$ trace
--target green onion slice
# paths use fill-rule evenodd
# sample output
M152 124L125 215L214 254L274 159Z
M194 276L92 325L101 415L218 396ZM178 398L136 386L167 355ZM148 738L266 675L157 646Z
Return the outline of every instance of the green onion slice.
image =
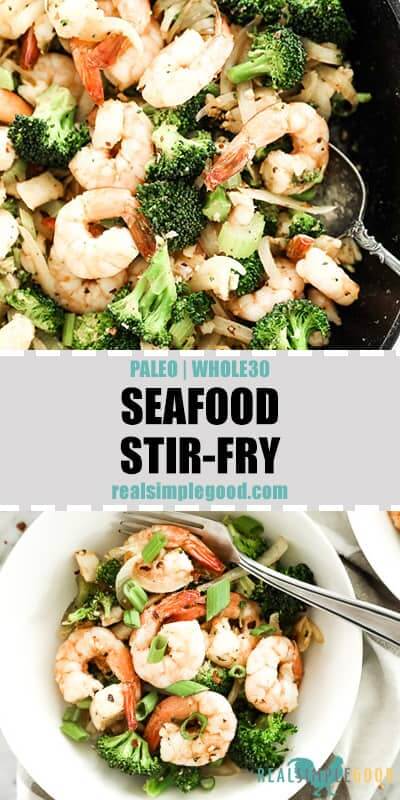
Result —
M89 709L92 702L92 698L88 697L83 700L76 703L77 708L82 710L86 710Z
M149 564L153 562L157 557L167 542L167 538L161 531L156 531L152 536L145 546L142 551L142 559L145 564Z
M163 660L165 655L168 644L168 639L164 636L159 634L152 640L147 659L147 663L157 663Z
M73 342L73 338L76 316L74 313L66 313L64 319L63 329L62 334L62 344L66 347L72 347Z
M210 776L206 777L203 777L200 781L200 785L203 790L207 791L211 791L215 786L216 781L214 776Z
M68 706L65 711L62 718L62 722L72 722L76 723L79 722L80 716L80 709L75 706Z
M158 700L158 694L156 691L152 691L141 699L137 705L135 714L137 721L141 722L152 712L157 704Z
M60 729L64 735L77 742L85 741L89 739L89 735L85 729L81 726L71 721L63 722L63 723L60 727Z
M250 630L250 634L254 636L258 636L269 635L275 633L276 633L276 628L270 624L264 623L259 626L254 628Z
M180 732L182 737L187 740L192 740L198 738L203 733L207 726L208 722L208 718L204 714L197 712L193 712L188 718L184 720L180 727ZM195 722L195 730L191 731L189 729L193 724Z
M133 608L140 613L143 611L146 604L148 600L148 596L147 594L138 583L131 579L128 579L123 585L123 593L126 598L131 604Z
M207 690L207 687L201 684L191 680L182 680L168 686L164 690L167 694L185 697L199 693Z
M230 583L228 579L223 579L208 587L207 594L207 608L206 619L208 621L218 614L229 605L230 599Z
M135 628L139 628L141 623L140 618L139 612L135 609L129 609L124 612L123 616L123 620L124 624L128 627Z
M244 678L246 675L246 669L243 665L236 664L231 667L228 673L230 677L237 678Z

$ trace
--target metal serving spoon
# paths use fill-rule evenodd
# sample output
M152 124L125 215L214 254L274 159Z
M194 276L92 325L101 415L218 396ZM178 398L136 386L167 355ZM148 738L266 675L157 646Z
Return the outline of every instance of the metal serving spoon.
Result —
M251 559L239 552L233 544L227 528L220 522L183 513L163 512L155 514L128 512L121 517L120 532L128 536L151 525L168 524L181 525L200 537L216 554L225 564L233 563L243 568L245 572L286 593L303 601L307 604L324 610L354 624L368 633L373 634L393 644L400 645L400 614L389 609L361 601L355 598L343 596L330 590L294 579Z
M363 179L358 169L346 155L334 145L330 144L330 157L325 179L319 188L316 197L317 202L336 207L334 211L324 215L327 229L330 234L338 238L352 237L361 248L376 256L400 277L400 261L373 237L368 232L364 224L367 200L367 190Z

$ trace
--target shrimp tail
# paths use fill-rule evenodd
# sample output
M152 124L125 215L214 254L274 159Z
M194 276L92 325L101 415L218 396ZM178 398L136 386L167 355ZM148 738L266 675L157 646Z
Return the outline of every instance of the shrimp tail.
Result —
M86 90L96 105L102 105L104 102L104 90L100 68L92 64L90 58L91 47L85 42L72 37L70 41L72 53L74 63L79 76Z
M142 257L146 260L150 260L156 251L157 247L155 237L150 225L144 215L140 212L137 201L133 198L122 215L123 218Z
M136 718L135 714L136 706L136 686L132 683L127 683L123 685L123 689L124 703L125 713L129 730L135 730L138 724Z
M113 65L116 61L130 46L130 42L123 34L113 33L93 48L90 53L89 59L92 66L97 67L101 69L105 69Z
M205 598L196 590L183 590L168 597L161 601L154 611L154 615L163 621L168 619L171 621L179 621L191 619L195 619L204 615L205 611Z
M251 147L248 142L237 145L233 144L227 146L226 150L217 158L210 170L205 177L205 182L206 188L210 191L215 190L219 185L227 180L234 175L241 171L252 157Z
M172 696L166 698L160 702L150 717L145 727L144 733L144 737L148 744L151 752L156 751L160 744L160 732L164 723L174 720L182 720L188 717L196 709L196 704L193 697L180 697Z
M40 53L34 29L34 26L31 26L22 37L22 40L20 56L20 61L19 63L22 70L31 70L35 65L39 59Z
M195 559L205 568L215 574L218 575L222 574L225 570L225 566L221 560L199 539L196 537L190 537L185 544L185 549L187 553Z
M287 255L289 259L297 263L297 261L301 260L315 243L315 239L306 235L300 234L293 237L290 241L287 248Z

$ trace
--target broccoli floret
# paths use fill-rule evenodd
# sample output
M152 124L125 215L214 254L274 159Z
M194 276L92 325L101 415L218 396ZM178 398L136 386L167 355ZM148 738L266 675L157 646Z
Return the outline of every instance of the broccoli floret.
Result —
M299 212L293 215L289 229L289 237L291 238L297 235L307 235L311 237L316 238L326 233L326 228L322 221L315 217L307 213Z
M39 287L33 286L28 286L24 288L16 289L6 296L5 301L11 306L19 312L29 318L37 328L51 334L55 334L59 332L63 324L64 316L64 311L49 297L42 292Z
M17 218L19 214L19 207L18 202L15 198L11 197L7 197L3 204L1 205L1 209L9 211L15 218Z
M239 715L236 735L230 747L229 754L233 761L242 768L254 772L260 770L277 769L284 761L288 749L284 746L288 737L297 732L297 726L285 721L283 713L276 713L268 716L264 715L258 715L245 711Z
M190 767L170 765L164 766L160 773L148 778L143 787L146 794L151 797L157 797L168 789L174 787L185 793L198 788L201 782L201 773L197 767Z
M148 181L161 180L175 180L180 177L189 180L195 179L202 172L208 159L214 156L216 152L216 148L210 134L204 131L200 131L192 138L184 138L175 125L163 124L153 132L153 141L157 150L157 155L154 161L149 163L146 170L146 177Z
M219 88L214 84L210 84L201 90L198 94L181 105L174 108L157 109L150 106L144 106L143 109L150 118L156 128L164 124L175 126L184 137L199 128L196 119L197 115L205 103L206 94L212 94L216 97L219 93Z
M170 333L174 349L187 349L193 346L195 339L196 326L201 325L212 316L212 299L205 291L191 292L187 288L184 283L178 287L178 297L172 309Z
M267 77L274 88L278 90L286 90L291 89L301 82L304 74L306 61L306 52L300 37L290 29L282 26L274 26L255 35L245 62L237 65L228 70L228 76L232 82L236 84L259 77Z
M341 0L288 0L289 24L299 35L311 39L316 42L332 42L344 47L352 34L351 26L342 5Z
M29 162L53 168L66 168L71 160L80 149L90 141L88 126L84 124L78 126L74 123L76 108L76 101L70 92L66 89L55 84L39 96L35 110L31 116L17 115L10 127L8 134L19 156Z
M115 317L107 310L100 312L92 312L79 316L75 320L73 334L73 349L84 350L88 349L95 350L111 350L115 349L122 350L129 350L138 349L140 344L138 336L134 333L123 328L117 327Z
M264 235L271 236L275 236L276 234L279 221L279 217L280 211L279 207L270 204L263 201L258 201L256 204L257 208L264 218Z
M233 679L229 674L228 669L214 664L207 660L206 659L193 680L205 686L210 690L226 696L228 695L233 683Z
M187 246L195 244L206 222L205 218L202 212L202 204L200 192L194 187L180 179L176 181L157 180L151 183L145 183L137 187L137 197L140 202L141 211L147 219L155 234L163 237L167 237L169 250L172 252L181 250ZM167 234L174 234L172 237Z
M63 622L63 625L69 626L78 624L82 622L99 620L102 615L109 617L113 606L118 603L114 594L110 592L97 591L95 592L91 591L88 596L81 606L72 611Z
M263 615L268 619L272 613L279 613L280 626L285 630L290 629L300 614L305 611L306 605L301 601L279 590L265 584L261 581L254 581L255 587L252 593L251 597L261 605ZM314 576L310 568L305 564L299 564L297 565L278 569L281 573L288 576L307 583L314 583Z
M186 767L180 766L173 769L175 787L182 792L187 793L199 787L201 779L201 773L197 767Z
M257 16L261 16L267 25L278 23L282 15L285 4L284 0L222 0L219 4L220 8L225 12L231 21L239 25L244 25L251 21Z
M247 272L240 276L238 285L236 291L237 295L240 296L256 291L261 285L263 277L265 277L265 271L263 265L257 252L246 259L242 259L240 262Z
M330 326L326 312L309 301L304 299L298 299L275 305L272 311L256 323L253 329L249 349L264 350L304 350L308 349L309 336L315 331L319 331L325 339L329 336Z
M168 252L167 245L163 243L158 248L147 268L138 281L134 289L125 297L111 303L108 308L119 325L125 326L146 341L159 346L168 346L171 337L167 330L167 326L170 320L177 293Z
M136 733L132 731L127 731L119 735L113 736L105 734L98 738L96 744L96 749L101 758L105 760L110 768L114 768L118 769L124 773L132 775L157 775L161 772L162 766L158 757L150 754L148 745L146 741Z
M255 519L246 515L242 515L233 519L229 517L225 517L224 522L230 533L233 543L239 551L256 561L266 549L267 545L265 540L262 535L264 530L263 526Z
M121 562L117 559L109 559L100 563L97 569L96 574L96 583L104 584L106 586L114 590L115 588L116 578L121 568Z

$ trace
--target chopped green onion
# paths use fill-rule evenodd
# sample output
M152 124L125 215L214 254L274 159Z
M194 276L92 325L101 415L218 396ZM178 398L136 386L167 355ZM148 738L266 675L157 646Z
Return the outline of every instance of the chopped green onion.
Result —
M134 628L139 628L141 623L140 618L139 612L135 609L129 609L124 612L123 617L123 621L126 626Z
M145 564L149 564L153 562L157 557L167 542L167 537L161 532L157 530L152 536L145 546L142 551L142 559Z
M271 634L276 633L276 628L273 626L266 623L264 623L259 626L254 628L250 630L250 634L254 636L258 636L267 635Z
M152 640L147 659L147 663L158 663L163 660L165 655L168 644L168 639L164 636L159 634Z
M210 776L206 777L203 777L200 781L200 785L203 790L207 791L211 791L215 786L216 781L214 776Z
M244 678L246 674L246 669L243 665L236 664L231 667L228 673L230 677L237 678Z
M262 533L264 529L259 521L249 516L246 515L242 515L233 519L233 525L236 530L240 533L244 535L256 535Z
M148 600L148 596L147 594L138 583L130 579L124 583L123 588L123 593L127 600L131 603L132 607L140 613L143 611L146 604Z
M230 599L230 581L223 579L210 586L207 591L207 608L206 619L208 621L218 614L229 605Z
M169 694L178 696L185 697L202 692L207 690L207 687L195 681L187 680L181 680L166 687L164 691Z
M92 702L92 698L88 697L83 700L76 703L77 708L83 710L85 710L89 709Z
M60 729L64 735L76 742L85 741L89 739L89 735L85 729L81 726L73 722L68 721L63 723L60 727Z
M244 575L244 576L240 578L237 584L237 588L240 594L244 595L245 597L250 598L252 595L255 588L255 583L248 575Z
M75 723L79 721L80 717L80 709L76 706L68 706L65 711L62 718L62 722L73 722Z
M66 313L64 319L63 329L62 334L62 344L66 347L72 347L74 327L75 327L76 315L73 313Z
M362 93L357 93L357 97L358 101L360 104L367 103L371 102L372 98L372 94L370 93L364 93L360 92Z
M197 712L193 712L188 718L184 720L180 727L180 731L182 738L188 740L192 740L197 738L203 733L207 726L208 722L208 718L204 714ZM191 732L187 729L194 723L198 723L195 730Z
M137 705L135 714L136 718L139 722L143 721L154 709L157 704L158 700L158 693L154 690L149 693L142 698Z

